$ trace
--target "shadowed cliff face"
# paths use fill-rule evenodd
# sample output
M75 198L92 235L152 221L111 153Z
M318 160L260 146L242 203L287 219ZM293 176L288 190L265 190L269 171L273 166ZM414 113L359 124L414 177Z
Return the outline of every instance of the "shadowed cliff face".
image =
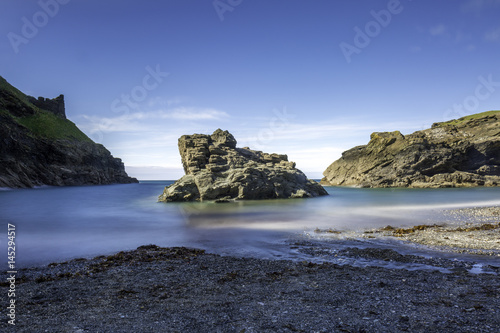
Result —
M269 154L244 148L236 148L236 140L229 132L218 129L211 135L198 134L182 136L178 142L179 150L186 175L170 186L165 188L164 193L159 197L159 201L193 201L216 200L221 201L251 199L298 198L313 197L327 194L320 184L308 179L300 170L295 168L295 163L288 161L287 155L275 154Z
M54 99L35 99L22 93L13 87L0 76L0 187L24 188L45 185L52 185L56 186L123 183L132 183L138 181L134 178L128 177L121 160L112 156L108 150L101 145L93 142L70 121L66 119L64 107L64 99L62 95ZM39 108L45 105L49 106L49 110Z
M330 165L324 173L323 184L369 187L458 187L481 186L500 186L500 111L491 111L469 116L447 122L433 124L432 128L420 131L404 136L399 132L373 133L371 139L367 145L356 147L344 152L341 158Z

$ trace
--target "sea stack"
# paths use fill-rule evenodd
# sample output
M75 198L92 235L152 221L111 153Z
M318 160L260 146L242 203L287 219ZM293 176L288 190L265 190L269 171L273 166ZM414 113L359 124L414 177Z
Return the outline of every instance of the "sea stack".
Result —
M430 129L415 132L405 136L398 131L392 132L375 132L367 145L358 146L344 152L341 158L331 164L323 174L322 184L365 187L402 187L425 188L454 187L500 186L500 111L490 111L460 118L456 120L433 124Z
M165 188L163 194L159 196L159 201L167 202L172 201L215 201L220 202L236 200L244 200L315 197L328 194L324 188L316 182L307 178L303 172L295 168L295 163L288 161L287 155L279 154L269 154L247 148L236 148L236 139L227 131L218 129L211 135L200 134L184 135L178 139L178 144L185 175L173 184Z

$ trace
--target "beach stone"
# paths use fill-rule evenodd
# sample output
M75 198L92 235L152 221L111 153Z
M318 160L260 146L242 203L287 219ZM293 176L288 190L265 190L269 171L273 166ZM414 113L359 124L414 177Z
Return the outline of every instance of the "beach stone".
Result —
M453 121L432 124L432 128L404 135L398 131L373 133L367 145L358 146L344 152L341 158L331 164L323 173L324 177L321 181L323 185L370 187L403 187L422 188L496 186L500 186L500 111L492 111L464 117Z
M227 131L217 129L212 135L198 134L180 136L178 146L185 175L173 184L165 188L163 194L159 196L159 201L210 201L225 202L233 200L293 198L302 198L315 197L328 194L324 188L316 182L307 178L303 172L295 168L295 163L289 161L286 154L270 154L245 148L236 148L237 142L233 135Z

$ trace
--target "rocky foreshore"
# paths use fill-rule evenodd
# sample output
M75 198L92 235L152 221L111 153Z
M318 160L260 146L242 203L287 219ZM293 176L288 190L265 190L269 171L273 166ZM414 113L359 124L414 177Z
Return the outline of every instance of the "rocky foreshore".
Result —
M361 267L304 261L269 260L223 256L206 253L202 250L182 248L163 248L148 244L135 250L89 259L77 259L67 262L50 264L45 267L22 269L17 274L15 332L267 332L497 332L500 325L500 265L489 265L485 274L472 274L473 262L404 255L388 249L353 248L343 250L342 255L358 258L373 258L387 262L427 264L437 269L421 269L411 270L376 267ZM485 225L498 211L497 207L488 209L458 210L449 213L485 217L478 224ZM451 226L448 235L466 232L459 229L475 228L462 218L463 224ZM1 292L7 294L9 287L4 272L1 277ZM2 329L9 329L6 316L2 321ZM449 268L448 274L438 271L438 267ZM391 233L406 234L407 228ZM498 229L492 229L493 237L498 237ZM470 242L466 237L461 240L465 245Z
M445 223L433 223L404 227L394 227L390 225L380 228L354 232L347 232L329 229L325 230L318 229L314 232L330 239L376 239L380 240L393 239L409 244L419 244L436 251L460 253L475 255L484 255L492 257L498 257L500 266L500 207L482 207L455 209L447 210L443 213L451 218Z
M307 262L276 261L229 257L207 254L200 250L181 248L161 248L154 246L143 246L136 250L90 260L75 260L42 268L21 271L17 286L16 332L272 332L422 332L426 331L481 332L496 332L500 324L500 279L495 274L471 274L464 270L458 270L448 274L432 271L343 266L328 263L318 264ZM1 289L6 295L8 287L4 283ZM5 317L1 326L8 328Z

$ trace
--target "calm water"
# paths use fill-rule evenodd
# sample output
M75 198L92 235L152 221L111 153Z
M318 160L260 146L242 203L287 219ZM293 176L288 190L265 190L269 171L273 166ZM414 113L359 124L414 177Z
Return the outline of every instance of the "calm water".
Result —
M485 205L500 205L500 188L448 189L363 189L327 187L330 196L311 199L256 201L221 204L189 203L158 203L156 199L168 182L145 181L139 184L72 187L47 187L25 190L0 190L0 231L2 248L5 248L7 223L16 224L17 264L23 266L37 265L79 257L87 257L135 248L145 244L156 244L162 246L186 246L203 248L216 253L269 258L287 258L293 256L286 244L287 240L310 232L316 228L333 228L341 230L357 230L365 228L380 227L390 224L394 226L429 223L446 219L440 210L446 208L471 207Z

